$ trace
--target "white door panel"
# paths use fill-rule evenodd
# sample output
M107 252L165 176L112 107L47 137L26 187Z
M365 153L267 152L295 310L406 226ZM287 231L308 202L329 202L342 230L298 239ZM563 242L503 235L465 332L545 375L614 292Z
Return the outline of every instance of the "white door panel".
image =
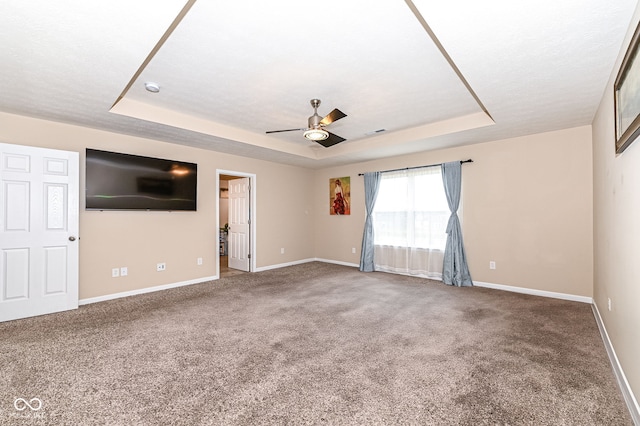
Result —
M67 292L67 273L66 269L68 253L67 247L44 247L44 269L45 273L44 290L44 295L63 294Z
M79 186L78 153L6 144L0 144L0 321L4 321L77 308L78 304L78 250Z
M3 181L3 193L5 200L12 200L12 203L7 203L4 207L4 231L9 233L22 231L29 232L29 211L30 189L29 182L11 181Z
M245 271L249 271L249 260L250 234L249 230L250 226L250 179L248 178L229 180L229 222L228 245L228 264L229 268Z
M3 288L3 300L23 300L29 298L29 249L10 249L8 250L3 250L3 262L4 267Z

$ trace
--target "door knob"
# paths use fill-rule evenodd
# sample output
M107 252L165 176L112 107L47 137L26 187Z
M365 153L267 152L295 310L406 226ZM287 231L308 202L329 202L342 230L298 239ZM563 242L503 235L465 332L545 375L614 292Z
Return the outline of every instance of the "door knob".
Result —
M74 236L70 236L69 239L69 241L73 241L72 242L76 240L76 237Z

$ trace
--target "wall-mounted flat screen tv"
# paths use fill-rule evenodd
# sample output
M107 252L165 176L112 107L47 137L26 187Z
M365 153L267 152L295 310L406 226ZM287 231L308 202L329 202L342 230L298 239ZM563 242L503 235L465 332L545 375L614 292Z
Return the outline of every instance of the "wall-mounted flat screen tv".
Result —
M86 149L86 210L151 210L174 211L180 210L195 211L197 190L197 164L91 149Z

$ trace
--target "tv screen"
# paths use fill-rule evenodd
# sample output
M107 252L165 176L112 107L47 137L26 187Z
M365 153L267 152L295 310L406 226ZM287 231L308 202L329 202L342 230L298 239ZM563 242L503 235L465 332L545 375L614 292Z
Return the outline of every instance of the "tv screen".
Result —
M196 211L197 175L197 164L91 149L86 149L86 209L93 210L162 210L166 211L181 210Z

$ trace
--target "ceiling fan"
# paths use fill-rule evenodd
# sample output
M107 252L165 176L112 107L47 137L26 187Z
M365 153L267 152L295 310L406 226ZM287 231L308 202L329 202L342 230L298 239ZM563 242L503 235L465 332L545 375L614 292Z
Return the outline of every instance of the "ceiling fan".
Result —
M267 134L274 133L305 130L304 137L318 143L326 148L347 140L326 130L324 130L324 127L338 120L348 116L338 109L334 109L327 115L324 118L318 115L317 109L321 102L319 99L312 99L310 102L314 110L314 114L308 118L308 128L303 128L268 131L266 132Z

